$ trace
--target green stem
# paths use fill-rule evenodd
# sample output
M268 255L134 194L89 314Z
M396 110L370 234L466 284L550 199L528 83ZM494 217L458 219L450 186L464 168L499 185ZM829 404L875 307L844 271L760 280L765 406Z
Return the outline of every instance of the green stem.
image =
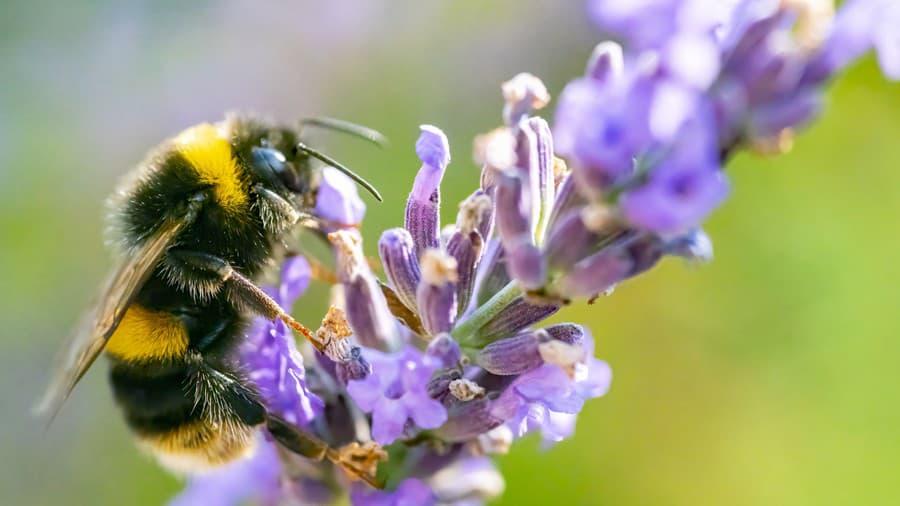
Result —
M456 326L451 332L453 338L462 343L468 341L483 327L501 311L508 306L517 298L521 295L521 291L515 282L511 281L499 291L492 296L484 305L478 307L471 315Z

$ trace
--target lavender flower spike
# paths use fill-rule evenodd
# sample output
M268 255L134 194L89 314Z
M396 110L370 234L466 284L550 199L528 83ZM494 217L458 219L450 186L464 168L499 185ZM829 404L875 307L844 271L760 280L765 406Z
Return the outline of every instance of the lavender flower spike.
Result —
M306 364L282 321L257 320L239 350L242 364L268 412L286 419L327 445L324 458L311 459L276 448L262 427L256 455L194 480L173 505L234 506L238 501L369 506L477 506L501 493L504 483L485 454L506 452L515 438L539 431L546 446L571 436L586 400L604 395L611 385L611 367L593 356L595 346L587 329L574 323L548 325L541 323L571 301L578 304L654 267L666 255L698 263L712 258L712 240L701 230L702 221L729 193L725 165L737 149L787 146L791 132L817 115L825 83L857 57L874 49L885 73L900 78L900 0L844 0L836 14L831 0L584 0L597 23L623 43L605 42L595 48L583 75L563 87L552 129L533 112L547 105L550 96L541 80L523 73L503 84L503 124L475 141L475 160L482 167L480 185L462 204L455 224L440 228L440 185L451 158L447 137L435 126L423 125L414 150L422 162L406 203L404 227L385 230L377 244L389 287L377 279L363 253L358 225L365 207L344 175L327 168L317 182L315 211L335 248L338 284L332 288L333 304L313 339L315 362ZM300 257L285 261L279 286L265 290L279 304L288 308L310 282L310 266ZM388 487L377 491L353 477L373 477L377 471ZM270 150L255 150L267 163L287 163Z
M439 234L440 184L450 160L449 142L445 134L439 129L431 125L422 125L420 128L422 132L416 143L416 152L423 164L417 175L407 202L405 228L410 232L418 255L426 249L440 247Z
M362 250L359 236L353 232L342 230L329 234L329 240L335 245L338 263L338 278L344 286L347 317L354 331L355 336L362 345L381 350L391 350L397 347L398 340L395 320L388 308L387 302L375 277L368 265Z

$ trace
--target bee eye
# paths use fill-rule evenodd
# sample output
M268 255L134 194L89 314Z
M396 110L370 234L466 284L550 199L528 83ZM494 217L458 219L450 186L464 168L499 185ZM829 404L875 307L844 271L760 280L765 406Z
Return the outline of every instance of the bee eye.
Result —
M254 168L262 174L270 177L279 175L285 171L286 158L280 151L268 148L253 147L252 152L252 156Z
M267 179L279 179L290 191L299 192L305 191L305 185L292 166L288 164L284 155L282 152L274 149L254 147L252 150L252 154L254 169Z

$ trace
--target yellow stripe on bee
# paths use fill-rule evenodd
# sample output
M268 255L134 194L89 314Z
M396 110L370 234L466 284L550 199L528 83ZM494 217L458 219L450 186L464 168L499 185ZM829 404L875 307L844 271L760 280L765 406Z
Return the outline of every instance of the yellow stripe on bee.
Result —
M165 360L179 357L185 354L188 348L189 338L186 330L180 321L172 314L160 311L152 311L137 305L132 305L128 309L118 327L107 343L106 351L119 359L131 362L141 362L151 360Z
M248 202L246 185L241 177L237 162L234 157L231 145L218 128L209 124L201 124L188 129L178 135L175 140L177 150L192 166L197 173L201 182L210 185L214 188L215 198L221 207L230 212L238 212L244 209Z
M201 420L187 424L164 433L155 435L138 435L139 445L155 456L162 465L174 472L188 474L206 471L230 462L251 456L256 447L255 430L236 419L226 419L218 423L207 420Z

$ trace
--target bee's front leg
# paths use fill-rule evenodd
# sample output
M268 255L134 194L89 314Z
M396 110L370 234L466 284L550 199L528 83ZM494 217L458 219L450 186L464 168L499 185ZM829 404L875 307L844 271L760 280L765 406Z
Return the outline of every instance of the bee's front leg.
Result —
M227 260L207 253L174 248L169 250L166 254L164 269L176 270L168 277L175 283L200 298L216 293L220 289L226 289L230 300L236 305L271 320L281 320L311 342L318 351L324 351L323 345L308 328L295 320L274 300L259 287L232 267Z

